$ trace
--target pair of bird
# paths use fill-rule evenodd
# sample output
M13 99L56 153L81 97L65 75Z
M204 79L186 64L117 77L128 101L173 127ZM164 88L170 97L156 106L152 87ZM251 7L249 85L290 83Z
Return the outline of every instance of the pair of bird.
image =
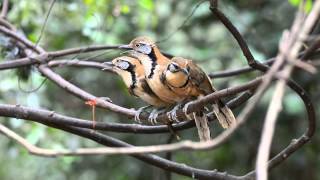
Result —
M137 96L147 103L159 109L164 109L176 105L172 110L167 113L169 119L179 122L176 112L183 104L189 101L209 94L216 91L209 78L203 70L192 61L181 57L174 57L170 59L161 53L153 40L147 37L138 37L134 39L127 45L120 46L120 48L128 50L130 56L123 56L115 58L112 62L107 62L104 64L111 66L114 71L121 76L131 94ZM221 100L216 100L213 105L213 110L219 122L224 129L234 125L236 122L235 118L232 112ZM197 127L200 140L205 141L210 140L210 132L206 115L202 111L192 113ZM155 122L159 112L155 108L150 115L148 119L152 122ZM139 115L144 108L140 108L134 120L139 120ZM186 114L188 103L184 106L183 110ZM188 114L187 117L191 118Z

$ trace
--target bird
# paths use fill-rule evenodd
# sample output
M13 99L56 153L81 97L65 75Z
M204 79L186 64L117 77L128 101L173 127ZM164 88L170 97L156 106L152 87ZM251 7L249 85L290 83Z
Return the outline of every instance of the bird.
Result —
M172 91L168 87L161 83L160 78L161 73L163 72L170 61L167 57L162 54L155 44L150 38L146 37L139 37L131 41L130 45L123 45L119 48L128 49L132 49L136 51L130 51L130 55L140 60L145 70L146 80L150 87L157 95L161 99L172 104L182 101L185 98L182 96L180 96Z
M145 74L146 80L153 92L161 99L167 102L179 104L170 112L175 116L175 112L181 103L193 97L199 97L215 91L207 75L196 65L192 61L186 60L176 60L179 59L183 59L185 58L174 57L170 59L163 55L155 43L151 38L143 36L142 37L138 37L132 40L129 44L120 46L120 48L127 49L132 49L130 55L140 60L145 70ZM214 111L221 125L225 128L230 126L229 122L235 123L236 122L232 111L219 100L214 106ZM200 140L206 140L210 139L210 130L207 126L207 122L203 123L203 127L202 127L198 126L197 119L207 118L200 114L201 117L195 119ZM184 65L178 63L185 63L187 66L177 73L172 72L175 69L179 69L179 67ZM199 132L205 127L207 132ZM178 68L172 68L175 64ZM178 84L184 81L186 84ZM193 83L198 82L198 86ZM198 80L197 77L203 77ZM194 116L198 114L193 113ZM172 71L169 71L171 67ZM232 118L227 120L226 118ZM206 122L206 119L202 120ZM176 85L181 85L176 87ZM200 88L204 87L204 89ZM179 87L184 86L186 87Z
M187 94L190 96L199 98L217 91L213 86L207 74L197 65L191 60L180 57L172 57L171 62L163 73L161 78L164 84L168 85L175 93L179 94ZM236 124L236 119L232 111L219 99L212 105L215 114L219 122L223 128L228 128ZM188 107L187 103L184 108L184 111L186 111Z
M128 89L128 92L132 95L138 97L142 100L148 104L157 108L167 107L171 104L160 99L151 89L147 83L145 77L144 69L141 63L138 59L132 57L126 56L123 56L115 58L110 62L104 62L103 64L108 66L109 67L116 73L121 77L125 84ZM139 114L147 107L141 107L137 112L135 116L135 121L140 122ZM151 117L154 116L151 112Z
M180 57L175 57L170 60L171 62L167 65L165 69L160 76L160 81L171 90L179 96L183 96L190 100L191 99L202 97L216 91L212 85L209 78L200 67L196 65L193 61ZM223 128L227 128L231 126L236 124L235 118L231 110L226 106L225 106L221 100L217 100L213 105L213 110L216 115L219 122ZM196 125L198 129L198 133L201 140L205 141L210 139L210 130L208 125L208 121L206 115L200 111L193 113L193 117L195 120ZM177 119L176 113L177 109L179 109L181 104L179 101L178 104L171 112L172 119ZM184 107L183 111L186 112L188 106L188 102Z

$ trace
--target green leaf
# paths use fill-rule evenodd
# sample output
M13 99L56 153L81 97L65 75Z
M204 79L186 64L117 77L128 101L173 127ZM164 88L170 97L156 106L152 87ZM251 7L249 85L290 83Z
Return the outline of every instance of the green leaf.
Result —
M312 0L306 0L305 3L304 7L304 11L307 13L311 11L313 3ZM302 4L302 0L288 0L289 3L294 6L299 6L300 4L301 2Z
M294 6L298 6L300 4L301 0L288 0L290 4Z
M85 0L83 1L85 5L86 4L88 6L92 5L94 1L92 0Z
M311 11L313 3L312 0L307 0L305 5L304 8L305 12L309 13Z
M139 5L145 9L149 10L150 11L154 9L154 5L152 0L139 0Z
M128 14L130 11L130 7L128 5L125 5L121 6L121 12L124 14Z

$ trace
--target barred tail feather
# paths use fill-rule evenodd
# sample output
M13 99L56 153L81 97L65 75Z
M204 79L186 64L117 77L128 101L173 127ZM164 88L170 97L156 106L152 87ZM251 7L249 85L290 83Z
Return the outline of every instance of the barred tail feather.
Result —
M236 119L233 113L223 102L219 101L215 104L213 104L213 109L216 116L221 126L225 129L235 125L237 123L236 120Z
M210 139L210 130L208 124L208 120L205 114L203 112L202 115L198 115L198 113L193 113L194 118L195 122L197 128L200 141L209 141Z

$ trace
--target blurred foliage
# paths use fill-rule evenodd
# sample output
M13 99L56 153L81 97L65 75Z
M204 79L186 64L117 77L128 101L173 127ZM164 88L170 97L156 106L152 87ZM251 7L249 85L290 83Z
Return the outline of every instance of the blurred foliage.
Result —
M161 41L173 32L173 36L159 44L160 48L169 53L194 59L208 72L241 67L246 66L246 62L235 41L223 25L212 16L208 9L208 3L203 3L181 30L175 32L187 17L198 2L194 0L187 1L153 0L84 0L80 1L58 0L53 9L40 44L49 51L96 44L118 44L127 43L137 35L146 35ZM31 156L22 147L0 135L0 161L3 162L0 167L0 178L6 180L17 179L17 171L24 179L78 179L82 180L91 179L101 180L106 179L164 179L163 171L127 156L104 156L49 158ZM297 0L281 1L275 0L237 1L227 0L220 3L220 7L243 34L256 58L262 61L274 56L277 52L277 44L283 30L290 27L296 8ZM260 136L263 118L272 93L271 88L257 107L248 124L242 128L223 146L213 151L203 152L175 152L172 160L201 168L214 169L240 175L253 168ZM91 109L82 102L49 81L36 92L26 93L21 89L30 90L39 86L44 78L34 69L28 81L21 83L19 89L17 75L11 71L0 71L0 103L19 104L33 107L50 109L60 113L86 119L91 119ZM143 103L129 95L119 77L96 70L65 67L55 69L66 79L97 96L109 96L115 103L131 108L141 107ZM42 147L57 149L61 148L96 147L96 143L35 123L9 118L0 118L0 122L6 125L25 137L32 143ZM319 134L312 141L297 152L279 167L272 171L270 179L302 179L306 177L311 180L320 178L319 141ZM273 144L272 153L274 155L302 133L306 126L306 114L301 100L289 90L283 103L284 112L280 116ZM33 0L11 0L11 8L8 19L30 39L36 43L49 6L49 1ZM166 143L169 134L141 135L106 133L122 140L137 145L148 145ZM317 108L319 97L319 77L301 73L295 73L295 78L311 93ZM215 80L215 85L219 89L245 82L256 77L259 73L249 73L240 76ZM0 35L0 61L8 61L16 56L18 49L11 47L8 39ZM97 110L97 117L99 121L131 123L133 121L104 110ZM83 59L96 56L94 60L105 61L119 55L119 51L105 51L102 53L94 53L69 57ZM192 129L181 132L182 139L197 140L196 131ZM215 121L211 125L213 136L222 131ZM189 179L175 173L173 179ZM238 108L236 114L242 109Z
M306 0L304 5L304 9L307 13L308 12L311 10L313 2L312 0ZM299 0L288 0L290 4L292 4L294 6L298 6L305 1Z

